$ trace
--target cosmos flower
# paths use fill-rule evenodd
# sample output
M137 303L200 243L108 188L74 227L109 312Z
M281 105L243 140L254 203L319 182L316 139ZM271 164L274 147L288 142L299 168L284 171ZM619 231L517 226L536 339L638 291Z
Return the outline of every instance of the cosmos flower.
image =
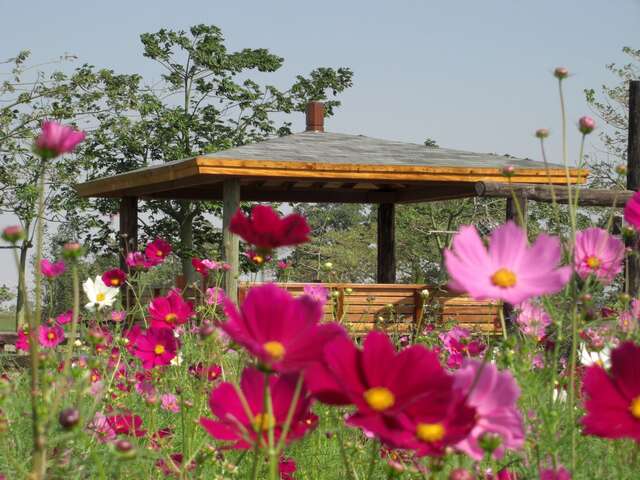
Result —
M200 422L209 435L218 440L231 442L234 449L251 449L259 439L266 443L268 429L273 428L276 442L279 441L288 411L293 401L298 375L290 374L267 377L273 406L272 414L264 410L265 374L254 368L246 368L241 375L240 390L252 415L248 417L237 389L229 382L222 383L212 391L209 400L209 406L215 418L201 417ZM317 426L317 417L309 411L311 400L303 384L298 401L295 406L286 443L302 437L310 430Z
M256 205L252 210L249 218L239 209L231 220L229 230L238 235L246 242L253 245L259 249L268 252L279 247L296 245L309 241L310 228L303 216L295 213L280 217L276 211L270 206Z
M59 325L63 325L67 324L71 322L73 317L73 310L69 310L65 312L60 314L56 317L55 322Z
M636 192L627 202L624 208L624 217L625 221L636 229L640 231L640 192Z
M521 332L525 335L533 337L538 341L544 338L546 329L551 323L551 318L543 308L528 300L518 305L518 313L515 320Z
M494 230L490 237L488 250L484 245L474 226L463 226L453 239L453 248L444 251L445 262L450 278L450 287L454 290L467 293L476 300L494 299L516 304L536 296L556 293L561 290L571 277L571 267L558 267L561 260L561 248L559 239L543 234L539 235L534 244L529 247L525 231L513 222L508 222Z
M54 348L62 342L65 338L64 330L58 325L54 325L50 326L46 325L40 325L38 329L38 337L39 343L42 347L49 348Z
M623 242L617 238L609 234L606 230L598 228L589 228L576 233L576 237L574 253L574 265L580 278L585 279L590 275L594 275L602 284L610 284L621 271L625 253L625 246Z
M244 347L262 363L279 372L296 372L321 359L324 346L331 340L339 336L346 336L344 329L336 323L320 323L323 313L320 304L305 295L295 298L287 291L272 284L265 284L250 289L240 309L228 298L224 298L224 307L228 320L220 324L221 329L234 341Z
M34 150L44 159L51 159L63 154L72 152L76 147L80 143L85 139L86 134L71 127L63 125L54 121L44 121L42 124L42 130L35 142Z
M161 238L157 238L152 242L151 242L146 246L145 251L146 262L148 266L155 266L161 264L172 251L171 245L167 242Z
M118 268L109 270L102 275L102 279L106 287L120 287L125 283L126 279L126 273Z
M46 259L42 259L40 263L40 269L42 274L46 277L50 279L55 278L61 275L65 270L65 263L62 261L60 261L53 263Z
M169 292L167 296L154 298L151 302L148 308L152 326L160 328L167 328L174 329L178 326L187 322L194 314L191 302L185 301L180 293L176 288Z
M609 372L601 366L596 364L587 368L583 380L583 391L586 398L585 404L586 414L582 419L585 434L611 439L630 438L640 443L640 375L638 375L638 365L640 365L640 347L631 342L624 342L611 353L611 368Z
M83 283L83 289L89 301L84 307L88 310L92 310L96 309L101 310L105 307L111 307L115 301L120 289L106 286L99 275L93 280L90 278Z
M144 333L140 333L135 339L134 355L141 360L144 369L151 369L157 366L162 366L169 365L176 354L179 345L173 334L172 330L165 328L156 328L152 327Z

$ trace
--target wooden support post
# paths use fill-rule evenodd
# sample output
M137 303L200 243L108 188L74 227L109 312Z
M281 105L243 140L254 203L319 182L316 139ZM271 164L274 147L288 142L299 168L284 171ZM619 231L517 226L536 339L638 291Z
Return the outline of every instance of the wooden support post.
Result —
M122 270L129 271L125 262L126 256L129 252L137 251L138 246L137 242L138 234L138 212L137 205L138 199L135 197L124 197L120 199L119 216L119 227L121 256L120 265Z
M391 203L383 203L378 205L377 226L377 283L396 283L396 263L395 240L395 204Z
M628 136L627 165L627 189L635 191L639 190L640 186L640 80L630 81L629 88ZM627 291L631 296L636 297L640 286L640 262L636 256L628 256L627 287ZM638 247L637 243L633 247ZM638 248L633 248L636 252Z
M240 206L240 183L238 178L225 180L223 184L223 235L224 259L231 267L225 274L225 293L232 301L237 302L238 298L239 257L239 238L228 230L232 217L236 212Z
M506 198L506 214L505 216L507 221L511 220L522 227L526 227L527 213L527 201L525 197L516 193L515 198L515 202L513 196ZM522 220L520 217L518 210L522 213Z

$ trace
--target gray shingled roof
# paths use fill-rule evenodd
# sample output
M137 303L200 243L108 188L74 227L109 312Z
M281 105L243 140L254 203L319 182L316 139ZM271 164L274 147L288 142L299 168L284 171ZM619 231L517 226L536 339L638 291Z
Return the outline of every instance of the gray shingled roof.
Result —
M514 167L539 169L544 167L543 163L529 159L521 159L510 156L487 153L475 153L443 148L431 148L418 144L370 138L366 136L324 132L303 132L203 155L206 158L230 158L244 160L294 161L319 163L387 165L449 167L490 167L501 168L507 165L513 165ZM549 165L558 168L564 168L560 165Z

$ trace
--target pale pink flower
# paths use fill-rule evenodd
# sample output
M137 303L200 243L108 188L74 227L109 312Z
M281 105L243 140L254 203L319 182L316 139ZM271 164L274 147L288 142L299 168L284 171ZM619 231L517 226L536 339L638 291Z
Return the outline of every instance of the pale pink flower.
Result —
M519 308L519 312L516 318L516 322L519 327L521 332L525 335L533 337L539 341L545 336L546 327L551 324L551 319L547 312L543 308L532 303L532 302L528 300L520 304Z
M96 437L100 442L105 443L115 439L117 434L110 424L105 415L100 412L96 412L92 421L88 426L88 429L94 433Z
M121 322L125 320L127 316L127 312L125 311L112 311L111 314L111 320L118 323Z
M211 270L217 270L221 268L221 265L214 261L207 259L202 259L202 264L207 268Z
M180 408L177 397L175 395L168 393L160 395L161 404L161 408L167 411L174 413L180 413Z
M208 305L212 305L214 306L221 305L226 297L223 289L219 287L211 287L206 290L206 296L205 300Z
M312 299L324 307L327 301L329 294L329 290L321 284L306 284L304 287L304 294Z
M450 287L454 290L467 293L473 298L479 300L492 299L517 304L535 296L558 293L571 278L571 267L559 267L561 259L561 245L557 238L542 233L533 244L529 247L525 230L510 221L494 230L491 234L487 250L474 226L462 226L453 239L453 248L444 251L445 262L450 278Z
M468 437L455 446L475 460L482 460L484 456L484 451L477 441L485 434L498 435L501 439L500 446L493 452L493 456L498 459L503 458L506 449L512 450L519 449L523 446L525 436L522 418L517 406L520 390L511 373L507 371L500 372L494 364L475 360L465 360L461 369L454 373L454 386L468 396L467 401L468 405L476 408L476 423Z
M625 253L625 247L623 242L617 238L609 234L606 230L598 228L587 228L589 229L577 232L576 237L574 253L574 263L576 270L581 279L585 279L590 275L594 275L602 284L609 284L622 270L622 265Z

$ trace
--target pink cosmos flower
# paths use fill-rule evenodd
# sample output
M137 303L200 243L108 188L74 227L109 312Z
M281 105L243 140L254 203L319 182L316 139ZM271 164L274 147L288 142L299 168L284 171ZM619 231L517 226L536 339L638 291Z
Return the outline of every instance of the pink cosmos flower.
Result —
M42 259L40 265L40 269L42 274L46 277L51 279L60 276L65 270L65 263L62 261L60 261L53 263L46 259Z
M523 334L534 338L539 342L545 335L545 330L551 323L551 318L543 308L536 305L530 301L527 300L518 306L518 314L515 320Z
M207 277L209 273L209 269L201 259L193 257L191 260L192 265L195 271L201 275L203 277Z
M51 326L45 325L40 325L38 331L38 335L39 343L42 347L49 348L54 348L58 345L63 341L65 337L64 330L60 326L56 325Z
M126 279L126 273L118 268L109 270L102 275L102 280L107 287L120 287L125 283Z
M222 265L214 261L207 259L203 259L202 262L203 265L210 270L218 270L222 268Z
M482 460L484 451L478 442L481 437L486 434L498 435L501 439L500 446L493 452L493 456L498 459L502 458L506 449L512 450L521 448L525 439L522 418L517 406L517 401L520 395L520 389L510 372L506 371L500 372L494 364L473 360L465 360L462 368L454 374L455 379L454 386L466 396L468 404L476 409L476 423L468 437L455 446L475 460Z
M126 257L125 261L128 267L140 270L148 268L150 266L147 261L143 253L138 251L134 252L129 252Z
M306 295L312 299L317 302L323 307L324 307L327 301L329 294L329 290L321 284L306 284L303 291L305 296Z
M165 328L155 328L152 326L149 330L139 335L135 340L134 355L140 359L144 369L151 369L157 366L169 365L172 359L176 356L176 352L179 347L179 345L173 334L172 330Z
M86 134L82 131L78 131L71 127L63 125L57 122L51 121L44 121L42 124L42 131L35 141L35 150L42 158L51 159L63 154L72 152L76 147L80 143L85 139Z
M152 300L149 306L149 313L151 317L151 325L158 328L167 328L174 329L178 326L187 322L194 314L191 302L185 301L180 293L177 289L173 289L164 297L157 297Z
M250 289L239 311L232 301L225 297L223 301L228 321L219 324L223 331L234 341L244 347L262 363L277 371L284 372L296 372L321 359L324 346L331 340L340 336L346 336L344 329L336 323L328 323L320 324L323 314L321 306L306 295L295 298L287 291L271 283Z
M450 278L450 287L454 290L467 293L473 298L479 300L492 299L505 301L512 304L517 304L536 296L556 293L561 290L571 277L571 267L557 267L561 260L561 247L558 239L544 234L539 235L534 244L529 248L525 231L514 223L510 221L494 230L490 237L488 250L484 245L474 226L463 226L453 239L453 248L444 252L445 262Z
M576 237L574 253L574 265L580 278L585 279L590 275L594 275L598 280L604 284L609 284L622 270L622 265L625 254L625 246L623 242L617 238L609 234L606 230L598 228L589 228L585 230L577 232Z
M552 468L548 469L544 469L540 471L540 480L571 480L572 477L570 472L561 466L557 470Z
M137 437L141 437L146 434L146 430L141 430L142 423L142 419L140 416L131 414L126 414L124 415L114 415L106 417L107 422L116 435L128 435Z
M116 433L107 420L107 418L104 414L100 412L96 412L93 419L89 425L88 424L88 429L93 432L98 440L103 443L110 442L116 438Z
M321 401L333 405L355 405L357 411L348 417L347 422L375 435L391 448L405 448L415 450L418 455L441 455L447 445L452 445L465 438L473 426L475 411L463 404L461 396L453 389L453 377L442 369L436 354L417 344L397 352L386 334L375 331L368 334L360 351L348 338L338 338L325 346L324 359L310 367L305 378L313 395Z
M111 320L117 323L123 322L126 318L127 316L127 312L125 311L112 311L111 314Z
M71 322L73 317L73 310L69 310L61 314L56 317L55 322L59 325L63 325L67 324Z
M231 219L229 230L238 235L246 242L255 246L260 250L267 252L279 247L296 245L309 241L310 228L303 216L295 213L282 217L270 206L256 205L252 210L249 218L239 209Z
M16 349L27 352L30 350L29 333L27 328L22 328L17 331L18 337L15 345Z
M277 263L277 268L281 270L285 270L290 267L289 266L289 265L286 261L280 260Z
M226 297L223 289L219 287L210 287L212 288L207 288L205 302L209 305L217 306L223 304L223 302Z
M148 265L153 266L158 265L163 262L170 253L171 253L172 249L170 244L161 238L157 238L152 242L147 245L145 249L145 254Z
M177 398L175 395L168 393L160 395L161 404L161 408L167 411L174 413L180 413L180 406Z
M627 223L634 227L638 230L640 230L640 192L636 192L627 202L624 208L624 218Z
M247 415L237 389L230 383L224 382L212 391L209 400L209 406L215 418L200 417L200 423L210 436L218 440L232 442L232 447L238 449L251 449L260 438L266 445L268 429L273 428L276 442L279 441L288 411L292 403L298 377L292 373L278 376L272 375L267 378L273 405L272 415L264 409L265 374L256 369L246 368L241 375L240 389L251 412L251 419ZM310 430L317 426L317 417L309 411L311 400L303 384L298 401L295 406L286 443L301 438Z
M296 463L292 458L281 457L278 465L278 469L280 476L280 480L294 480L293 474L295 473L297 469Z
M179 477L182 467L183 457L183 453L175 453L168 456L170 457L171 465L167 463L167 459L163 458L157 460L155 464L161 471L165 477ZM187 471L191 471L196 469L197 465L195 461L191 461L189 465L186 468Z

